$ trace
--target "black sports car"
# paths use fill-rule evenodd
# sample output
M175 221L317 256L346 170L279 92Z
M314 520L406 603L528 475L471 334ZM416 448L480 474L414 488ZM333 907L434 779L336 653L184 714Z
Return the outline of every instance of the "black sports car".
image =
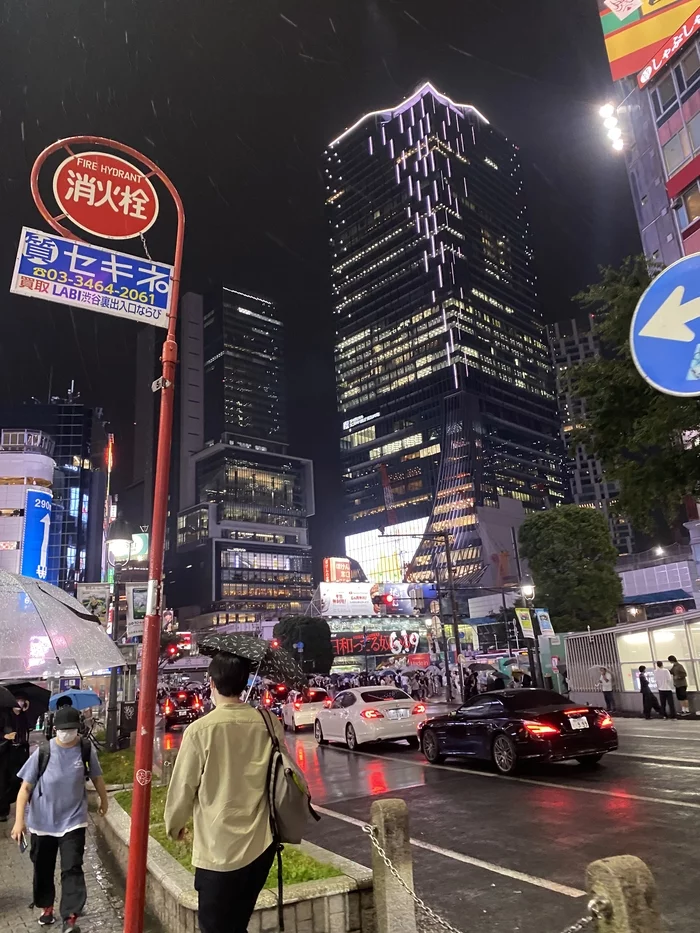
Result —
M618 739L612 718L605 710L576 704L556 692L542 689L513 689L489 692L474 697L458 710L419 724L418 731L422 751L428 762L437 763L450 755L492 760L499 773L512 775L521 760L561 761L575 759L585 766L595 766L605 753L617 749Z

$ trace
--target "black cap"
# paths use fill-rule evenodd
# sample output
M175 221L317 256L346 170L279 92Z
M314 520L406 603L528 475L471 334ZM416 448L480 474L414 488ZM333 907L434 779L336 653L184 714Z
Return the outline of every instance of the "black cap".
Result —
M54 723L56 729L67 729L78 728L80 724L80 714L73 706L59 708L55 714Z

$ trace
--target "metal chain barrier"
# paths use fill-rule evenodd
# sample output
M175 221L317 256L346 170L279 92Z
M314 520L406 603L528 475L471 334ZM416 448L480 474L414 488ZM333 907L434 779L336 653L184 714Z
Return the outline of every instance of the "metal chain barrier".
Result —
M393 876L413 900L417 907L436 925L452 933L461 933L425 903L406 883L392 863L378 839L375 828L367 823L362 826L362 831L367 834L380 857ZM588 902L586 915L576 922L567 927L562 933L580 933L590 927L601 917L609 917L611 913L611 906L608 901L600 898L593 898Z

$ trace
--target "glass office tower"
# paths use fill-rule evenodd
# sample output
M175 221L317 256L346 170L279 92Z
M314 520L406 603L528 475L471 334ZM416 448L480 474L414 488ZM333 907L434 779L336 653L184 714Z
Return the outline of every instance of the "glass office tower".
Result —
M342 421L341 451L348 555L353 556L354 537L383 526L422 522L428 536L450 530L458 576L475 581L490 557L482 554L477 506L498 506L500 496L520 500L527 511L541 509L563 500L562 447L549 354L537 298L529 224L517 146L502 135L472 106L455 103L427 83L400 105L368 114L328 145L324 158L327 209L330 222L338 400ZM444 560L442 543L427 536L406 568L406 576L419 581L435 575Z

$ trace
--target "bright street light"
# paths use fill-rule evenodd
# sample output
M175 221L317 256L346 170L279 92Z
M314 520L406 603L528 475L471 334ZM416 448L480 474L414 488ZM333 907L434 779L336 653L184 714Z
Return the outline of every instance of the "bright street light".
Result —
M623 140L620 138L613 140L612 146L613 148L614 149L619 151L623 149L624 145Z
M110 554L114 560L122 561L129 558L132 545L132 530L130 524L122 518L117 517L109 526L106 538L106 543Z
M615 110L614 104L608 103L601 107L599 112L601 117L606 118L613 117Z
M604 124L603 124L606 129L611 129L618 125L618 121L616 117L609 117L604 120Z
M618 127L614 127L609 129L607 135L611 140L615 141L621 137L622 133L621 129Z
M656 546L655 549L655 553L657 556L661 556L665 554L664 549L662 546Z
M520 586L521 594L524 599L529 600L534 599L535 593L535 588L534 583L531 577L526 575L521 578Z

